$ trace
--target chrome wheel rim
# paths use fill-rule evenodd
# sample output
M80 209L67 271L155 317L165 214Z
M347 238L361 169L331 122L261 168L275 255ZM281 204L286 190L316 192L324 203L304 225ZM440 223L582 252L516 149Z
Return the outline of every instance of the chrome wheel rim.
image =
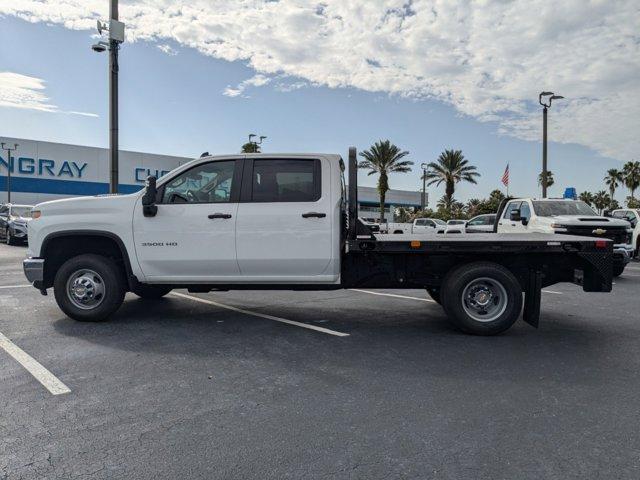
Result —
M82 269L73 273L68 279L66 289L67 295L70 301L77 307L84 310L94 309L100 305L104 299L105 295L105 286L102 277L94 271L89 269Z
M473 319L480 322L490 322L495 320L501 316L507 308L508 300L506 289L500 282L492 278L486 277L471 280L464 289L462 295L462 303L464 311Z

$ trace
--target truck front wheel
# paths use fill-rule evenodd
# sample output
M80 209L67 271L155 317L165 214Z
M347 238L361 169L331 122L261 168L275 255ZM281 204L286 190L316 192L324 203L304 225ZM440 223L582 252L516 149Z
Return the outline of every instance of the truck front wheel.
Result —
M451 322L458 328L467 333L478 335L496 335L510 328L519 316L522 309L522 289L518 281L510 271L498 264L487 262L477 262L459 267L448 274L443 283L441 292L442 304Z
M96 322L105 320L119 308L123 301L125 293L123 275L117 264L112 260L103 256L92 254L85 254L67 260L57 271L54 281L54 293L57 304L66 315L78 321Z

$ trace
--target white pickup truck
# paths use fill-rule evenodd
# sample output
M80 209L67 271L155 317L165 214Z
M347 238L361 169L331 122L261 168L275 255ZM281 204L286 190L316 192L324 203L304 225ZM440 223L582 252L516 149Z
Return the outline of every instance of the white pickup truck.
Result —
M380 229L381 233L400 234L420 234L439 233L441 234L445 232L447 225L443 220L432 218L417 218L411 223L384 223L380 225Z
M546 235L477 234L464 239L460 236L374 235L357 217L357 154L353 147L349 153L349 190L347 195L344 162L338 154L256 154L203 157L181 166L158 180L150 176L144 191L128 195L85 197L45 202L34 207L28 229L29 249L24 264L25 277L44 294L52 287L59 307L70 317L83 321L104 321L120 307L128 290L143 298L158 298L179 287L198 292L234 289L325 290L348 288L424 288L442 306L453 324L465 332L484 335L498 334L511 326L519 316L534 326L538 324L541 288L561 281L581 284L584 291L611 291L611 240L569 236L559 239Z
M632 245L635 249L634 257L640 258L640 209L625 208L627 209L617 209L610 212L611 217L623 220L628 222L633 230L632 237Z
M545 199L517 198L505 202L503 211L498 213L497 233L530 233L534 232L607 238L614 242L614 253L613 276L620 276L635 253L632 244L632 230L628 222L620 219L599 216L591 207L584 202L570 199Z

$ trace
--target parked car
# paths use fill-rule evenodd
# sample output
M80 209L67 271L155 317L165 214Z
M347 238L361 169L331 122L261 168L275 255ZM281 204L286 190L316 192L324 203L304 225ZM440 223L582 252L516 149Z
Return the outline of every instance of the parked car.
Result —
M5 242L10 245L27 242L27 224L31 219L31 210L33 206L27 205L5 204L0 207L0 234Z
M446 222L445 234L458 234L465 233L465 226L466 220L452 219Z
M633 230L627 221L617 218L610 218L599 216L586 202L569 199L541 199L522 198L509 200L504 206L504 210L498 212L499 218L497 228L498 233L550 233L605 238L613 241L613 276L620 276L633 256L634 249L631 243Z
M634 247L634 255L636 258L640 258L640 209L618 209L611 212L611 216L615 218L619 218L628 221L633 229L632 238L632 244Z
M446 223L440 219L430 218L417 218L411 223L385 223L381 224L381 233L401 234L444 233L446 229Z
M370 228L370 230L374 233L380 233L380 224L376 219L372 218L359 217L361 222L365 225Z
M466 223L465 228L466 233L489 233L493 232L495 222L496 214L483 214L474 217Z

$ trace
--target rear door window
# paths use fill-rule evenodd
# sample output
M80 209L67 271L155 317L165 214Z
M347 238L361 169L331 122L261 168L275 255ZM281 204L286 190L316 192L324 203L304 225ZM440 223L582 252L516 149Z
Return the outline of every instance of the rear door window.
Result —
M251 194L250 202L315 202L321 197L321 178L320 161L315 159L255 159L253 163Z

